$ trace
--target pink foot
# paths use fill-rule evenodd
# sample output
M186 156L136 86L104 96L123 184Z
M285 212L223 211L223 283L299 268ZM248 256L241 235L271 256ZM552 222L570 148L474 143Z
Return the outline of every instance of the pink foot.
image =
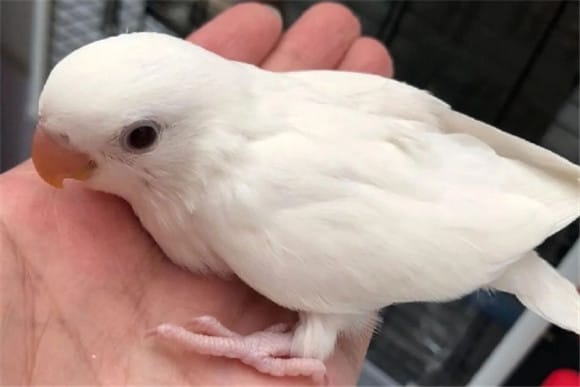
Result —
M325 376L326 368L323 362L317 359L289 357L293 333L289 332L286 324L276 324L264 330L245 336L233 332L225 327L215 317L203 316L192 320L185 325L188 329L172 324L162 324L153 330L149 334L158 336L164 339L175 342L191 350L202 354L237 359L263 373L275 376L311 376L318 382L322 382Z

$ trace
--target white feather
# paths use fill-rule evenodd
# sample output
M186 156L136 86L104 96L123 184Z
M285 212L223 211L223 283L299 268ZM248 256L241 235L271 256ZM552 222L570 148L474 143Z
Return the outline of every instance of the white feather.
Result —
M296 354L324 358L332 351L338 334L364 325L378 308L394 303L417 301L442 301L460 297L480 287L492 286L515 293L526 305L561 326L578 332L578 300L555 272L518 263L545 239L579 216L579 168L551 152L451 110L446 104L422 91L396 81L370 75L324 71L277 74L223 59L176 39L155 34L132 34L87 46L55 68L43 94L42 115L68 132L72 144L98 158L100 173L89 183L95 188L122 195L131 203L144 225L172 260L195 271L233 272L253 288L280 305L302 312L293 345ZM123 124L146 112L167 125L157 148L148 154L131 157L131 168L109 138ZM78 68L96 58L110 58L107 66L113 73L114 85L96 73L87 87ZM519 294L530 286L517 281L520 272L547 285L551 292L543 297ZM87 125L81 130L77 125L94 111L109 113L105 127ZM66 84L72 97L63 102L58 99L56 90ZM116 154L117 163L99 159L98 153ZM86 109L83 104L98 105L106 95L106 107ZM137 82L142 71L151 84ZM101 97L87 101L91 93Z

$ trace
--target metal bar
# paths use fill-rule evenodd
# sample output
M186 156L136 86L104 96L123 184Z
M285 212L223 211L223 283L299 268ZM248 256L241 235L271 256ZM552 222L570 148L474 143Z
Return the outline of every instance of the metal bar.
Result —
M48 53L50 37L50 28L52 1L46 0L34 0L33 7L33 16L31 28L30 62L29 66L30 82L28 91L27 114L31 120L35 120L37 113L37 102L45 80L48 61Z
M361 376L357 384L360 387L372 385L373 386L398 386L399 384L392 378L374 364L368 360L365 360L362 367Z

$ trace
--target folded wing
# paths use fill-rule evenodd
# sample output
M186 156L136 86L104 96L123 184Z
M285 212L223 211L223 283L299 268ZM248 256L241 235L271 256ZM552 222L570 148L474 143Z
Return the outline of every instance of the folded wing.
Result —
M446 131L430 122L365 112L358 106L339 106L319 100L287 104L272 97L262 109L281 115L280 129L257 139L248 145L250 159L239 173L240 179L231 186L235 200L228 204L228 223L218 227L236 227L244 232L213 233L214 246L243 280L277 303L295 309L328 313L358 313L398 302L444 300L461 296L496 279L510 264L539 244L557 228L578 216L578 207L569 203L576 200L577 168L537 147L529 148L539 156L533 157L517 147L497 150L481 136ZM440 103L441 111L433 113L441 124L446 120ZM548 159L549 169L536 160ZM257 220L249 225L248 218ZM238 225L231 219L241 219Z

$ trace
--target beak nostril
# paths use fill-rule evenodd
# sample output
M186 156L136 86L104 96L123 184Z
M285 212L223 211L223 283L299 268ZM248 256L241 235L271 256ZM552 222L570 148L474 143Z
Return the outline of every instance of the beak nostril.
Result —
M61 141L65 144L69 144L70 143L70 139L68 135L64 133L58 133L58 136Z

